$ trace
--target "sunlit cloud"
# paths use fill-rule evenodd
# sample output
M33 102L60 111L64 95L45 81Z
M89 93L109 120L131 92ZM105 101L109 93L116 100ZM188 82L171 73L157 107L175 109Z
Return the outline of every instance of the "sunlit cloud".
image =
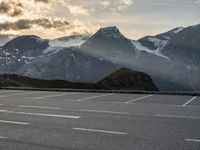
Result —
M51 1L49 0L35 0L35 2L39 2L48 3Z
M24 7L23 4L18 1L11 0L9 1L3 1L1 0L0 3L0 14L3 15L14 17L15 17L19 16L23 14Z
M100 27L111 26L115 25L115 26L119 27L123 34L131 38L136 39L145 35L154 34L165 31L177 26L185 26L199 23L200 17L200 0L129 0L0 0L0 34L36 34L45 38L54 38L62 36L66 36L72 34L87 34L96 32Z
M196 0L195 2L196 4L200 4L200 0Z

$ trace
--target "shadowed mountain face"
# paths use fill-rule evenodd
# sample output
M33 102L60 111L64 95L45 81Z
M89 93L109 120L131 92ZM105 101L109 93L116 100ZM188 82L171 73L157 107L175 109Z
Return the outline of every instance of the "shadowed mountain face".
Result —
M63 49L63 50L53 54L48 55L48 54L43 55L39 57L32 59L30 63L24 65L18 70L19 74L30 76L35 78L48 79L59 79L71 81L76 82L95 82L106 76L117 69L118 67L114 64L106 60L102 60L98 58L88 55L84 54L73 48L66 48L68 49Z
M3 48L8 50L9 51L18 51L18 54L21 56L29 56L31 57L36 56L42 52L42 50L43 50L50 46L49 45L47 40L44 40L39 37L33 35L29 36L21 36L14 39L10 41L3 46Z
M78 82L96 82L104 78L111 73L115 71L120 67L124 67L144 72L150 75L158 88L162 90L200 90L200 43L200 25L184 28L180 27L158 35L144 37L137 41L128 39L121 34L119 30L115 27L102 28L91 37L78 35L61 38L49 42L38 37L34 36L22 36L12 40L4 46L0 48L0 73L13 73L41 79L59 79Z
M200 61L200 25L195 25L197 26L192 26L184 29L182 30L173 37L171 41L163 50L163 54L167 55L169 57L174 60L177 60L182 61L188 64L194 65L198 65L199 67Z
M85 53L87 53L91 55L96 55L94 56L102 57L111 61L114 63L123 64L128 64L136 57L136 53L134 45L132 44L130 40L124 37L116 27L109 27L107 28L102 28L95 34L90 38L81 46L81 50Z

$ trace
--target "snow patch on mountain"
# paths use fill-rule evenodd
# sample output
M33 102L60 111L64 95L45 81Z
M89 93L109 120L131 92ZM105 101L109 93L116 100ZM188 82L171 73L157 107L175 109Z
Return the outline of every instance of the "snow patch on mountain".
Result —
M185 28L183 27L179 27L177 28L173 31L175 34L176 34L183 30Z
M132 43L136 48L137 50L144 51L148 53L156 55L160 57L162 57L169 60L169 58L161 53L159 47L157 50L153 50L148 48L144 46L138 41L132 41Z
M156 49L159 50L159 51L163 49L169 42L168 40L162 40L157 38L149 37L148 40L149 41L155 44L153 45L158 48Z
M49 46L47 49L43 50L42 55L51 55L57 53L65 48L61 47L57 47Z

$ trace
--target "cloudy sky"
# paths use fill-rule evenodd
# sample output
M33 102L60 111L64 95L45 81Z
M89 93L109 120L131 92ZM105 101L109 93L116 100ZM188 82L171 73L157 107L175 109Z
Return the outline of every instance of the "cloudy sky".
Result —
M73 34L91 34L97 31L100 27L113 26L117 26L121 31L124 34L128 37L133 39L137 39L145 35L152 35L163 32L178 26L188 26L200 23L200 0L0 0L0 34L15 34L19 35L24 34L33 34L38 35L44 38L52 39Z

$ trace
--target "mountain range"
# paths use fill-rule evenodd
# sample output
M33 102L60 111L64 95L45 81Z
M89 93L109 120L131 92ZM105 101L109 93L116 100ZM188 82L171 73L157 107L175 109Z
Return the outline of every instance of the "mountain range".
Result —
M128 39L121 33L117 27L112 27L102 28L93 35L74 35L52 40L46 40L34 35L20 36L13 39L2 40L3 46L0 47L0 74L17 74L40 79L54 79L65 80L73 82L95 82L99 81L120 68L124 67L150 74L156 86L161 90L173 91L178 90L178 91L191 90L195 91L200 90L200 42L200 25L195 25L186 28L180 27L171 30L154 36L147 36L137 40Z

